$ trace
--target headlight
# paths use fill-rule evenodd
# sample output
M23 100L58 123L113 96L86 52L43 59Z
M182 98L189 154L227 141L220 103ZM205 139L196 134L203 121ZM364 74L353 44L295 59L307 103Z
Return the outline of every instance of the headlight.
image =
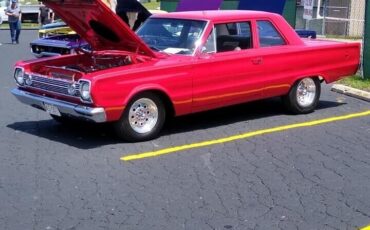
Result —
M27 74L24 74L24 80L26 85L31 86L32 84L32 76Z
M76 85L77 84L73 83L69 85L67 90L68 92L68 94L72 95L72 96L76 94Z
M24 85L24 70L21 68L16 68L14 73L14 77L18 85Z
M81 98L85 101L89 101L91 100L90 89L90 82L84 81L80 81L80 92Z

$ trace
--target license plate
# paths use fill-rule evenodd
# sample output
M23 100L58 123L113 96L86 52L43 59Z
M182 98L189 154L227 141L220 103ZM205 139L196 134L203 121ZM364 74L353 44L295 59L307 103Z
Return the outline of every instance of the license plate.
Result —
M60 116L61 116L61 115L57 107L56 106L44 103L44 107L47 113L52 114L50 115Z

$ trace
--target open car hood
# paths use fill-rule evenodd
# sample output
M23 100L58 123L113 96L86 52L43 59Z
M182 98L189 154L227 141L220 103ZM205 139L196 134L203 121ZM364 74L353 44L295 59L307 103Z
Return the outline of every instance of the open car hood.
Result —
M68 24L72 29L89 43L94 50L120 50L132 52L152 57L156 56L154 52L113 12L100 0L44 0L43 3L50 8Z

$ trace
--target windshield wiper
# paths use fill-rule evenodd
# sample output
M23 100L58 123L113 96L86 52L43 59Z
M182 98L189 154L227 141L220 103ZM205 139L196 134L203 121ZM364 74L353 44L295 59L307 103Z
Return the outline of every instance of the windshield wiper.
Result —
M151 45L149 47L154 50L156 51L163 52L162 50L155 46Z
M153 50L163 54L169 55L171 55L161 49L155 46L151 45L148 47L151 48Z

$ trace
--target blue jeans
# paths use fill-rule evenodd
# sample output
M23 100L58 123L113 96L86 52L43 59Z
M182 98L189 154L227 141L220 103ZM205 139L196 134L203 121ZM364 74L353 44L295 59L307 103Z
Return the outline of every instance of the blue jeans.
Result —
M21 24L20 20L13 22L9 22L10 31L11 35L11 38L12 42L17 42L18 44L19 40L19 37L21 29Z

